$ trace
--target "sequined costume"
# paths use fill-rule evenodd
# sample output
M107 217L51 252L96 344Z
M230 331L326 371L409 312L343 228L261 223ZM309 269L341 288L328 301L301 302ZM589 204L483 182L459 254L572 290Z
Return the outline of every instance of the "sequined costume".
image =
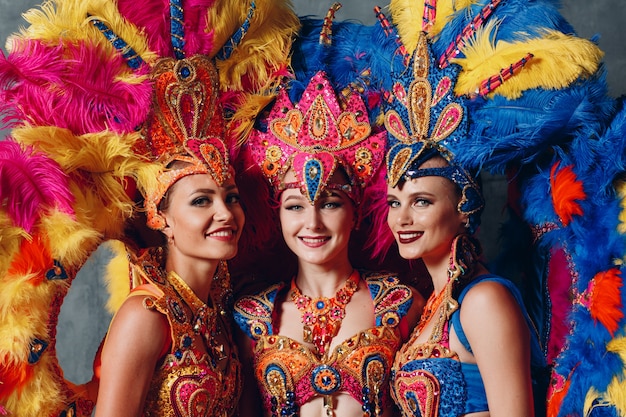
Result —
M494 281L504 285L513 294L524 313L528 324L532 326L523 306L520 293L511 281L489 274L476 278L464 288L458 299L459 307L443 325L443 331L436 347L425 357L419 358L420 345L414 343L417 331L411 337L409 341L400 348L394 361L391 376L391 394L401 410L403 416L438 417L455 417L475 412L488 411L488 405L484 385L477 364L460 362L456 352L450 350L449 337L452 328L463 345L471 354L471 347L463 331L460 320L460 306L469 289L479 282ZM536 332L531 330L531 362L540 368L543 359ZM429 341L436 342L431 334Z
M259 382L266 411L272 410L272 415L291 416L298 415L298 407L315 397L329 395L338 392L345 392L361 403L367 415L379 416L389 403L387 387L389 374L394 355L401 343L401 323L411 304L412 292L393 275L361 272L361 278L365 280L373 300L375 311L376 327L362 331L336 346L324 361L306 346L295 340L275 333L274 315L276 302L284 298L289 287L278 284L257 295L242 298L235 305L235 320L254 342L254 371Z
M171 343L164 348L164 355L158 364L151 382L144 409L144 416L182 417L205 416L230 416L234 414L241 385L241 368L236 349L231 339L230 318L226 313L228 301L231 297L229 278L225 263L221 264L216 273L211 297L214 303L212 308L201 301L175 272L165 273L160 263L161 250L149 250L132 262L133 279L146 283L136 287L129 296L144 296L144 306L164 314L170 325Z

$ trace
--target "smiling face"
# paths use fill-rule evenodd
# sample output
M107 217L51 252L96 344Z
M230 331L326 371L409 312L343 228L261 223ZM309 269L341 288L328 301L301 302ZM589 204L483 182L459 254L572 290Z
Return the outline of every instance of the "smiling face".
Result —
M292 252L298 257L299 261L319 265L329 265L335 262L344 262L348 260L348 246L351 232L355 222L355 209L352 201L344 192L332 189L326 189L312 206L308 200L298 189L286 189L281 194L279 215L284 240ZM348 183L341 174L336 173L331 179L332 183L344 184ZM285 183L294 182L295 177L291 171L285 175Z
M209 174L196 174L186 176L177 181L168 191L167 200L167 207L161 210L167 225L163 231L168 238L169 252L180 258L191 258L197 260L218 260L229 259L235 256L237 252L237 244L242 232L245 219L243 210L240 204L239 192L232 177L224 182L223 186L218 186Z
M455 185L448 179L436 176L427 176L408 180L395 187L389 187L387 199L389 207L388 224L398 245L400 255L406 259L417 259L421 258L427 263L431 262L436 263L449 258L451 245L454 238L465 230L466 215L459 213L457 206L460 198Z

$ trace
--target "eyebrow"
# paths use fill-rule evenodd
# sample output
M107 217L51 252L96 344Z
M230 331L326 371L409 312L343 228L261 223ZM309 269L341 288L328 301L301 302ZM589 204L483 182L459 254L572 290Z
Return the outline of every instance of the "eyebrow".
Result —
M286 202L290 200L295 200L300 201L305 199L305 197L303 195L299 194L294 194L286 196L284 202Z
M217 194L217 190L206 188L199 188L201 189L196 189L192 191L190 195L198 194L198 193L214 195ZM237 185L236 184L232 184L225 187L222 187L228 192L237 189Z

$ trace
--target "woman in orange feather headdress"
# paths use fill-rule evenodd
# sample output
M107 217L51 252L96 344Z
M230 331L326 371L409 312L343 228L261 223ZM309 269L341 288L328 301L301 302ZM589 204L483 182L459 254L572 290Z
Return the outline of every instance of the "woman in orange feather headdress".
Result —
M287 1L232 2L217 0L152 0L147 2L95 0L53 0L24 14L31 25L9 39L9 54L0 60L1 112L13 129L9 138L0 143L0 200L8 202L0 210L2 257L0 264L0 411L20 416L90 415L97 397L97 415L233 415L239 398L239 363L230 334L230 280L225 260L234 257L245 221L236 184L237 145L243 141L256 113L271 97L287 66L290 44L299 22ZM93 381L80 387L64 379L56 355L56 326L61 303L80 267L101 243L115 239L121 242L115 264L123 266L108 277L113 293L108 307L116 314L96 365ZM159 237L157 248L144 249L146 236ZM142 234L148 228L161 234Z

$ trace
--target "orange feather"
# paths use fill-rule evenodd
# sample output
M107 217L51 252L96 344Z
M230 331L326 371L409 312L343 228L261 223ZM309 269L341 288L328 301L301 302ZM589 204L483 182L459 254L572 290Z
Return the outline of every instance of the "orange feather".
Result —
M25 385L32 377L34 368L25 362L13 363L6 357L2 357L0 360L0 382L0 400L6 399L9 395L13 393L16 387L18 393L22 390Z
M38 285L45 280L45 275L42 273L52 267L53 263L50 253L48 245L40 235L35 235L32 240L24 240L21 245L20 252L12 262L8 272L8 276L22 276L36 273L36 277L31 280L33 284Z
M581 206L576 200L582 200L586 199L586 195L584 191L582 182L576 179L576 175L572 170L570 165L557 172L558 162L551 168L551 177L550 181L552 192L552 200L555 211L563 225L566 226L570 223L574 215L582 215L583 213Z
M624 316L622 306L620 290L623 285L619 270L613 268L608 271L598 273L590 283L591 294L590 313L594 320L599 322L606 327L613 337L619 327L619 323Z

